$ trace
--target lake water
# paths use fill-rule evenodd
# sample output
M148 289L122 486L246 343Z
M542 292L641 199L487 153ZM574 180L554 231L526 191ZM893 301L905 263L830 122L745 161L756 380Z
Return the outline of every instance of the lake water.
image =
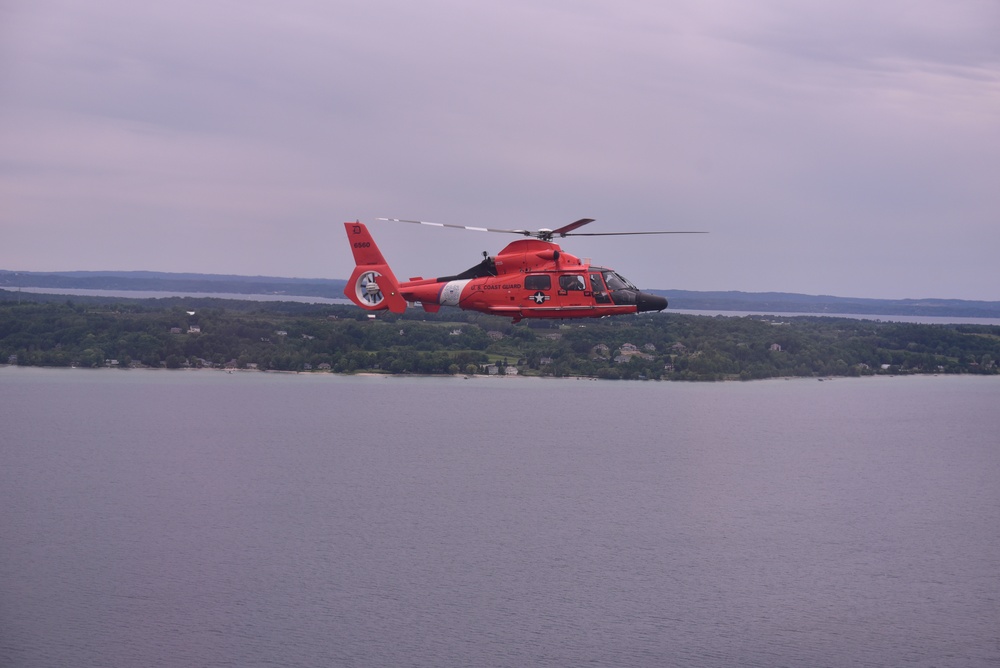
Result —
M0 666L997 666L1000 660L1000 378L914 377L701 384L481 378L397 378L219 372L5 369L0 379Z
M281 294L255 294L212 292L200 292L180 290L170 291L105 290L99 289L24 287L17 289L17 292L37 294L52 294L69 296L108 297L135 299L155 299L181 297L204 299L210 298L230 300L242 300L268 302L272 301L323 304L336 304L345 305L353 303L345 298L329 298L314 296L304 296ZM12 299L16 290L0 290L8 299Z
M750 316L770 316L774 318L811 317L843 318L859 320L867 320L881 322L891 322L944 325L949 324L1000 325L1000 318L956 316L899 315L887 314L861 314L816 312L812 313L804 312L788 312L772 311L768 312L752 311L729 311L709 310L675 309L670 308L668 312L681 314L711 316L739 317Z

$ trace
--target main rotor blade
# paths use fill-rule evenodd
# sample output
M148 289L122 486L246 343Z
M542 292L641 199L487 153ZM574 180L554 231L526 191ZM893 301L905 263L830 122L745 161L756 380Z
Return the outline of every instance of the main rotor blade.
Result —
M471 230L476 231L516 234L524 236L533 236L533 233L525 230L516 230L500 229L472 226L465 226L461 225L437 223L426 221L411 220L392 218L378 218L377 220L427 225L429 226Z
M415 224L437 227L520 235L550 241L553 237L582 236L618 236L641 235L678 234L703 234L709 232L699 231L666 231L632 232L584 233L572 232L575 230L594 221L596 219L583 218L555 230L544 229L536 231L532 231L520 229L503 229L438 223L425 221L391 218L378 218L377 220Z
M563 236L616 236L639 235L681 234L707 234L707 231L650 231L648 232L620 232L598 233L571 233L560 235Z
M552 231L551 235L555 236L556 235L563 237L567 236L570 232L594 221L596 219L584 218Z

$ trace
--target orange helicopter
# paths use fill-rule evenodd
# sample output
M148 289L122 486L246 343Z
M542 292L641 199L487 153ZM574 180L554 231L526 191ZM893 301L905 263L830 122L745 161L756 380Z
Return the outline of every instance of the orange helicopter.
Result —
M537 231L497 229L388 218L379 220L479 231L515 234L532 238L513 241L494 257L485 252L482 262L459 274L434 278L415 277L403 283L396 279L366 226L360 222L344 223L356 264L344 294L355 304L368 311L388 310L394 313L403 313L408 303L419 303L425 311L435 313L444 305L512 318L515 323L525 318L584 318L661 311L667 307L666 298L642 292L614 270L593 265L562 250L552 239L556 237L704 233L700 232L665 232L573 233L576 229L595 221L586 217L554 230L542 229Z

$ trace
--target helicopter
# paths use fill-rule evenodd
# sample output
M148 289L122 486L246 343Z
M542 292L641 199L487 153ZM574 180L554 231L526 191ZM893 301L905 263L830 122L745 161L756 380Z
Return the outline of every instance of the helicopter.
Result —
M458 274L433 278L413 277L403 283L397 280L365 224L358 221L344 223L356 265L344 292L350 301L368 311L388 310L393 313L403 313L409 303L419 303L426 312L437 313L443 305L511 318L515 324L525 318L593 318L664 310L668 306L666 298L643 292L615 270L594 265L562 250L552 239L570 236L609 236L663 234L692 234L705 232L633 232L581 233L574 231L594 221L590 218L583 218L555 230L544 228L536 231L479 227L392 218L378 218L385 221L478 231L520 235L529 238L513 241L493 257L483 251L483 261Z

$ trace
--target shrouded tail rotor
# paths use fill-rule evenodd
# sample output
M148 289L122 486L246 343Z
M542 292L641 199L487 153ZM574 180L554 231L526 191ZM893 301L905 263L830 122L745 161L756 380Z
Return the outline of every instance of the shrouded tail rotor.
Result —
M374 271L368 271L360 275L356 282L355 288L357 297L372 307L376 307L384 301L384 296L375 279L382 274Z

